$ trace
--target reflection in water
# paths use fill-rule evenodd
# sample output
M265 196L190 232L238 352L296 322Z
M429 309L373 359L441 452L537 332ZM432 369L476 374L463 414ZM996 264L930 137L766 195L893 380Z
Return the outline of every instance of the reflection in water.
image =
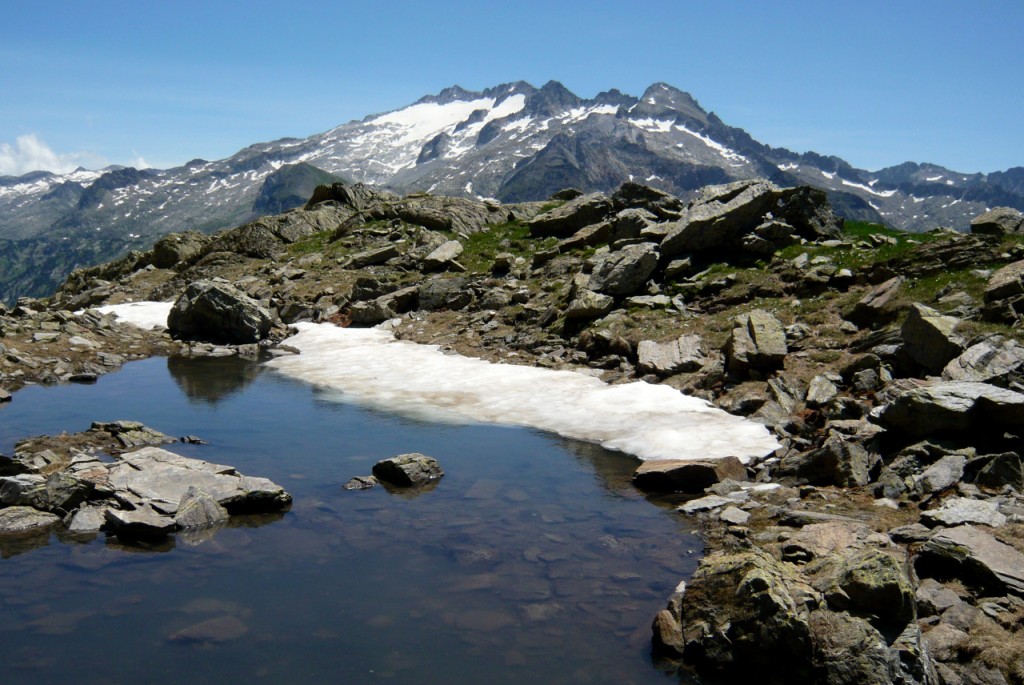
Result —
M215 404L240 391L254 381L264 369L258 362L235 356L218 358L201 358L171 357L167 358L167 368L176 383L189 399L202 403Z
M21 437L89 426L97 410L144 423L171 435L200 434L209 444L174 446L181 454L233 466L283 484L295 497L291 512L233 517L225 528L169 540L162 548L127 547L110 536L89 541L48 534L9 548L0 562L0 635L5 685L39 685L73 680L80 685L135 681L159 685L245 681L444 684L541 682L547 684L673 682L649 663L650 622L674 587L694 570L701 545L682 518L651 505L628 484L634 461L602 448L529 430L473 425L430 425L338 403L318 401L309 386L275 375L240 369L239 360L214 359L170 365L159 359L134 363L88 387L28 388L5 413L6 428ZM439 459L446 475L429 491L412 498L394 496L382 488L350 493L341 486L383 457L418 451ZM111 675L110 645L132 657L118 660L116 677ZM197 400L185 388L203 388Z

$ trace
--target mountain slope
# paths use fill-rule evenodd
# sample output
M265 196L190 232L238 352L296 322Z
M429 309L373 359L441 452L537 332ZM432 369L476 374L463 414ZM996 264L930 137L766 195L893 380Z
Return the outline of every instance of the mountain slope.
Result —
M705 110L692 96L664 83L653 84L638 98L612 90L584 100L554 81L539 88L518 81L475 93L454 86L393 112L372 115L305 139L290 138L252 145L221 161L196 160L166 171L117 168L58 175L40 171L18 177L0 177L0 238L11 252L33 260L46 253L45 269L35 269L36 261L24 266L31 274L0 273L0 299L49 292L69 268L148 246L165 233L191 229L208 232L301 204L310 186L330 175L406 192L419 191L512 201L542 199L567 186L608 191L631 179L686 197L703 185L764 176L781 185L810 185L827 190L834 206L848 218L881 222L907 230L922 230L943 224L965 229L970 218L993 206L1006 205L1024 209L1024 167L991 174L964 174L928 164L907 163L875 172L857 169L839 158L769 147Z

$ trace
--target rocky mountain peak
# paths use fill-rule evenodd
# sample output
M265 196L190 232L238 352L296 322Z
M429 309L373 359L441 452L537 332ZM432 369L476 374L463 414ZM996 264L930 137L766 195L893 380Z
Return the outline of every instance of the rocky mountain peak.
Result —
M527 98L524 112L530 115L547 117L556 116L570 109L580 106L584 101L559 82L553 80L548 82L537 91Z

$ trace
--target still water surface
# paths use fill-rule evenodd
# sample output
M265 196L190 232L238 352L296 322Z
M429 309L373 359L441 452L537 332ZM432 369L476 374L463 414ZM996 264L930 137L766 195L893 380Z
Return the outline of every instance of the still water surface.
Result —
M327 400L311 387L241 360L154 359L132 363L92 386L28 387L0 410L0 453L10 454L18 438L84 430L95 420L135 419L172 436L199 435L209 444L169 446L184 455L236 466L242 473L270 477L294 494L293 509L281 516L235 518L230 526L195 539L179 538L157 551L126 547L103 537L84 542L45 538L32 545L0 545L0 655L4 683L353 683L662 683L671 681L649 662L649 624L674 586L694 569L701 543L665 504L647 500L629 484L633 460L595 446L525 429L427 423ZM340 486L353 476L368 474L375 460L415 450L438 458L447 474L434 489L413 497L384 491L346 492ZM197 643L174 638L180 632L215 619L222 641Z

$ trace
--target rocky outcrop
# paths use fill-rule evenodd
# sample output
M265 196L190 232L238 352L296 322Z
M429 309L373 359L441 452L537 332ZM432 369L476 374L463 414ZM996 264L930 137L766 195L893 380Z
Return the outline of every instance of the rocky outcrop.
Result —
M920 437L936 434L944 434L991 430L1013 430L1024 421L1024 395L1016 392L983 383L967 382L942 382L909 390L898 394L891 403L885 406L879 414L880 424L911 436Z
M1019 210L1008 207L996 207L972 219L970 223L970 229L971 233L979 234L1000 235L1012 234L1021 232L1024 217Z
M189 285L174 305L168 317L168 328L173 335L187 339L194 339L217 343L242 344L259 342L268 336L274 324L273 316L268 310L242 292L229 284L210 281L198 281Z
M158 268L171 268L183 263L187 263L200 256L211 239L210 237L195 231L186 231L188 232L170 234L162 238L153 245L151 264Z

